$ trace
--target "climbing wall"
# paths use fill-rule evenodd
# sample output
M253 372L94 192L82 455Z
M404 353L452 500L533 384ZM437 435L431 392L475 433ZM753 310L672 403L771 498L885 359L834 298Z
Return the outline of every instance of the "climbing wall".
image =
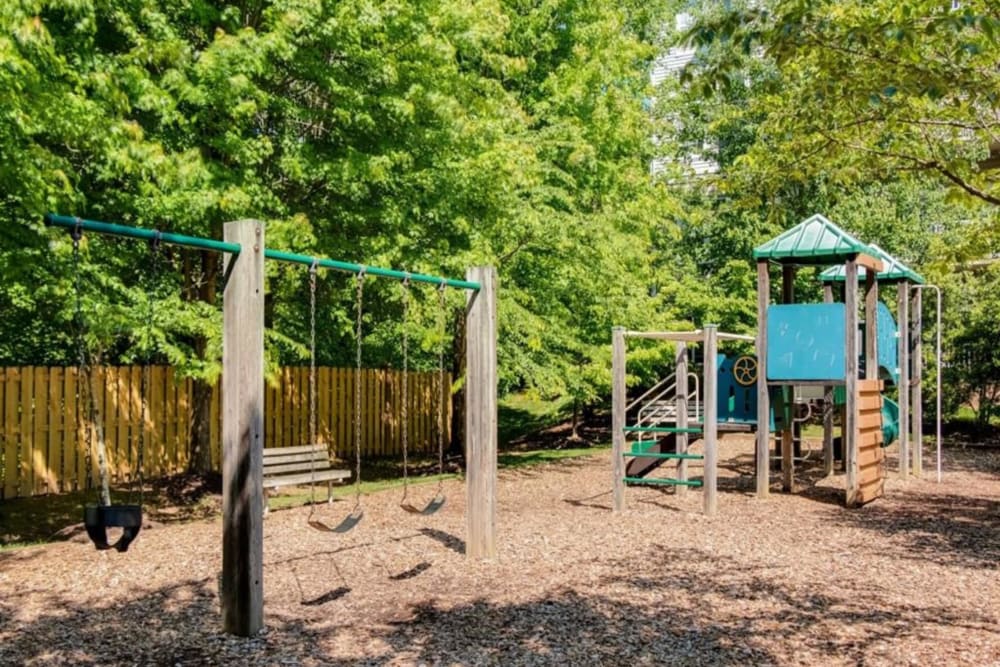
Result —
M860 505L880 497L884 494L885 464L885 451L882 445L883 440L882 421L882 384L881 380L859 380L858 421L858 477L859 491L857 499Z

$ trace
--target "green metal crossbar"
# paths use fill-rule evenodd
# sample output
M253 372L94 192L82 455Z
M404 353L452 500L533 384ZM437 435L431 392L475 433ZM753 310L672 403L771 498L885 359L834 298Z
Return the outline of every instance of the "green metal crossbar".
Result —
M68 216L47 213L44 217L45 225L61 227L73 230L90 231L102 234L132 238L150 241L157 241L169 244L205 250L236 254L240 252L242 246L238 244L177 234L89 220Z
M653 478L631 477L625 477L624 482L635 484L660 485L687 486L697 487L703 484L701 480L681 480L673 478Z
M696 460L701 460L705 457L701 455L684 453L661 453L641 451L625 451L622 456L635 457L643 457L659 459L673 459Z
M216 240L158 231L49 213L44 216L45 225L137 239L218 252L237 254L241 251L241 245ZM361 273L404 280L442 285L463 289L480 290L482 286L476 282L445 278L424 274L408 272L309 256L265 248L264 253L265 258L343 271L357 274Z
M622 431L629 433L677 433L700 434L704 432L701 428L691 427L675 427L631 426L625 426Z

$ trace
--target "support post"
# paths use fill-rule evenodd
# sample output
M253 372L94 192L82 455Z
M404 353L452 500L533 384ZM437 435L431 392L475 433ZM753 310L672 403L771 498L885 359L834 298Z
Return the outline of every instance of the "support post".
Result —
M687 377L688 373L687 354L687 343L680 341L675 344L675 376L677 389L675 398L676 416L676 426L680 429L685 429L689 426L688 403L688 388ZM676 434L676 454L688 454L689 441L689 435L682 430ZM678 459L677 472L677 479L683 482L688 479L688 468L687 459ZM687 494L687 485L681 484L675 488L678 495Z
M769 493L770 473L769 447L770 443L770 409L767 379L767 327L768 321L767 312L770 301L769 265L767 260L759 260L757 264L758 280L758 328L756 340L756 350L758 374L757 383L757 400L756 471L757 475L756 494L759 499L767 498Z
M480 291L469 293L466 318L466 453L467 461L466 480L467 496L466 519L466 554L468 558L484 560L496 558L497 426L497 277L494 267L471 267L466 274L467 281L480 283Z
M264 225L259 221L244 220L224 224L224 241L240 245L240 253L229 255L228 278L224 291L223 322L222 427L223 519L223 558L220 590L223 630L228 633L249 638L263 628L263 513L262 456L264 433Z
M612 459L613 491L613 510L618 513L624 510L625 471L624 460L625 434L626 378L626 353L624 327L614 327L612 331Z
M834 388L831 384L824 387L823 410L823 449L824 463L823 468L824 476L830 477L834 472L833 430L834 426ZM823 297L824 303L833 303L833 284L828 282L823 285Z
M718 393L717 324L706 324L704 328L704 380L703 433L704 443L703 509L705 516L714 516L717 510L718 422Z
M909 332L909 282L905 281L897 284L897 318L899 327L897 345L899 417L899 478L905 480L909 477L910 443L909 421L910 415L910 396L909 387L910 383Z
M867 268L865 278L865 379L878 379L879 375L877 344L878 339L877 322L878 284L875 270Z
M793 454L794 442L794 387L787 387L782 389L784 397L784 415L789 418L783 421L778 453L780 457L782 477L782 487L784 492L794 492L794 458ZM782 304L791 304L795 302L794 285L797 267L791 264L783 264L782 269Z
M922 446L923 442L922 433L923 420L922 387L923 362L922 349L922 290L913 290L911 305L911 320L912 324L911 335L912 340L911 353L911 415L912 423L911 454L912 474L918 477L922 477Z
M858 266L854 257L846 262L845 279L845 369L845 416L842 437L842 445L845 464L846 478L845 502L848 507L856 506L859 491L857 450L858 428L858 305L857 301L858 291Z

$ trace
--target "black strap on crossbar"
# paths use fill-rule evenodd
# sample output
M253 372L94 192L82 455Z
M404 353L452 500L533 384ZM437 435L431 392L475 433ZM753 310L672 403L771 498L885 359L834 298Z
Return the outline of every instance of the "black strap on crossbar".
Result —
M142 525L142 510L140 505L111 505L107 506L87 505L84 509L84 523L87 533L98 551L114 549L120 552L125 552L138 535ZM122 528L122 533L119 539L112 544L108 542L107 528Z

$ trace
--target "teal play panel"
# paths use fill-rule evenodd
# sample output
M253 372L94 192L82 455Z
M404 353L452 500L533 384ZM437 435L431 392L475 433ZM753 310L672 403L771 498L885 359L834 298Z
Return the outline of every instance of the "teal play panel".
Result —
M892 379L893 383L898 385L898 344L896 323L887 305L879 300L877 307L877 355L880 368L885 370L885 374L880 373L880 377Z
M768 339L767 368L768 380L781 381L822 381L843 382L845 378L845 305L841 303L825 303L821 304L787 304L771 305L768 309L767 333Z

